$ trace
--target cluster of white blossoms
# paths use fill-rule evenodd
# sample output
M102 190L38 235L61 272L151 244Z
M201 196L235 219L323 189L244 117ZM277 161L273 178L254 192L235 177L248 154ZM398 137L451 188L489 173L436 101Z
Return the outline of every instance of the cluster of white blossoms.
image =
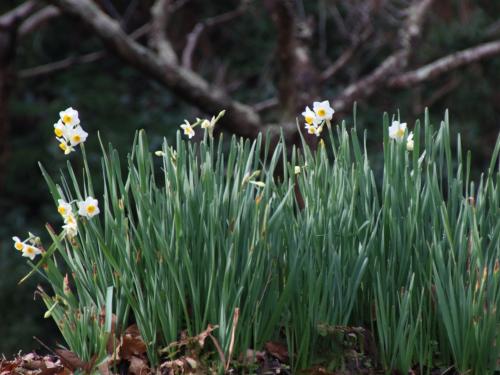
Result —
M59 113L60 119L54 126L54 130L57 140L60 142L59 147L67 154L74 151L74 147L81 143L85 142L88 135L81 127L77 111L71 107ZM63 229L66 236L70 240L77 236L78 232L78 228L76 216L73 210L72 203L76 202L78 209L78 215L89 219L99 214L98 200L89 195L85 200L68 202L64 199L59 199L57 209L64 221ZM35 256L42 253L40 238L30 233L29 237L22 242L18 236L12 237L15 249L22 252L22 256L27 257L33 260Z
M76 150L73 148L81 143L85 142L88 135L88 133L84 131L80 124L79 116L77 111L70 107L59 113L60 117L57 123L54 124L54 132L59 143L59 147L66 155Z
M70 239L75 238L78 233L78 228L75 216L73 212L71 204L67 202L63 199L58 199L58 206L57 210L62 217L64 221L64 225L61 227L64 229L66 236Z
M330 105L328 100L320 102L314 102L312 110L307 106L302 114L305 120L305 128L309 134L313 134L319 136L321 133L325 124L329 124L335 111Z
M396 120L392 122L392 123L388 130L389 132L389 137L397 142L402 142L406 134L407 128L407 124ZM408 151L413 151L414 147L413 132L410 132L406 139L406 147Z
M196 118L196 123L195 121L192 125L188 120L184 120L184 124L181 124L180 127L183 131L184 135L188 136L190 140L195 134L194 127L199 126L207 131L211 137L213 134L213 130L216 124L219 120L225 114L225 110L222 110L217 116L213 116L210 120L204 119Z
M64 225L62 227L67 237L70 239L74 238L78 233L78 228L76 218L72 208L71 202L67 202L63 199L58 199L58 206L57 210L62 217L64 221ZM100 213L98 205L98 200L94 198L89 196L83 201L77 202L78 211L78 215L83 217L90 218Z
M22 257L28 257L31 261L38 255L42 253L40 246L40 239L36 236L29 232L29 237L23 241L17 236L11 237L14 242L14 248L22 253Z

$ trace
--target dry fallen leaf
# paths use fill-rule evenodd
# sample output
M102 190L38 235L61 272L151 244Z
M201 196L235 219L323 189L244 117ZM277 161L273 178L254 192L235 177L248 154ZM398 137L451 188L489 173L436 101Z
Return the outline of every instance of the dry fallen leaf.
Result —
M287 363L289 358L289 355L286 347L282 344L277 342L270 341L265 344L265 348L271 355L275 357L282 362Z
M135 324L128 327L125 331L120 340L120 342L117 348L117 359L124 359L128 360L133 356L139 356L145 353L147 349L146 345L141 336L138 328Z
M23 374L50 375L69 375L71 372L62 365L60 360L53 356L45 356L43 357L35 353L29 353L23 356L19 356L15 359L11 361L4 360L0 361L0 375Z
M264 361L265 357L265 352L261 351L257 351L252 349L247 349L245 355L241 354L239 358L240 361L246 364L250 364L254 363L258 361Z
M130 374L135 375L145 375L150 373L150 370L145 359L134 356L133 356L128 360L130 360L129 371Z
M183 347L190 346L194 343L198 344L200 348L203 348L205 343L206 338L211 336L211 332L218 328L218 325L213 326L209 323L205 331L203 331L197 335L192 337L188 337L185 331L181 332L181 338L179 341L175 341L171 343L166 347L160 350L160 353L165 353L169 352L173 348L179 348Z
M196 369L198 366L198 362L194 359L190 357L186 356L184 359L189 365L192 369Z
M58 366L58 367L47 368L43 370L40 371L42 372L37 372L37 375L70 375L72 372L62 366Z
M211 332L215 330L219 326L213 326L210 324L209 324L206 330L205 330L196 336L195 337L199 344L202 349L203 347L206 339L211 333Z
M84 361L79 358L76 354L68 350L64 349L56 349L55 351L59 357L63 365L69 369L69 370L73 371L77 369L84 369L86 365Z
M112 375L112 373L109 368L109 361L107 360L105 361L103 361L98 367L99 374L104 375Z

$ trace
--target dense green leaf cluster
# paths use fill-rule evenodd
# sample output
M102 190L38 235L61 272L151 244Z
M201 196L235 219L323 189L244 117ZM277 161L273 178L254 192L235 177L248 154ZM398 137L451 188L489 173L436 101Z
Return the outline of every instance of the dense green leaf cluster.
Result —
M458 137L456 153L452 153L448 117L435 129L426 114L424 127L416 122L414 150L408 151L405 142L396 142L388 136L389 117L384 115L383 178L380 185L375 178L366 149L366 134L361 140L355 125L349 132L344 124L328 132L329 139L312 151L304 141L301 149L287 147L280 141L272 148L270 139L261 137L254 141L232 138L227 149L207 134L199 144L176 138L175 147L164 141L159 158L150 149L144 132L139 132L125 166L113 146L102 147L101 171L103 184L96 185L83 153L83 175L70 164L59 185L44 171L53 198L70 201L92 195L100 200L101 215L88 219L79 218L77 239L69 240L50 229L53 242L34 270L39 270L53 287L53 293L43 293L45 302L71 350L87 361L96 353L104 360L112 313L116 316L117 333L135 321L147 345L149 359L153 365L160 363L160 353L185 330L192 337L211 324L219 327L214 333L227 357L231 349L231 334L235 331L235 357L249 348L261 349L268 340L282 340L287 344L293 369L309 367L321 358L332 367L342 368L342 364L326 358L321 337L331 330L358 327L372 334L379 352L374 361L387 371L396 369L406 374L413 365L425 372L435 367L453 366L461 373L487 374L495 371L498 354L500 251L500 198L499 137L488 169L476 184L470 180L470 153L464 155ZM236 309L240 312L237 326L232 323ZM67 273L71 291L63 282Z

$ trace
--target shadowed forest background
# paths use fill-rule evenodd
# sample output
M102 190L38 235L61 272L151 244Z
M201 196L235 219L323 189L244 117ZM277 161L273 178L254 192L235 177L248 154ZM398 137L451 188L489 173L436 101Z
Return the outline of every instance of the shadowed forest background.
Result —
M371 153L381 151L381 112L398 113L411 127L428 106L435 124L449 108L454 133L460 132L466 149L472 149L474 169L480 171L490 156L500 127L500 2L488 0L289 0L221 1L192 0L125 1L55 0L51 1L1 1L0 10L0 353L11 354L40 347L33 335L52 346L58 338L52 321L43 319L43 304L32 297L37 284L44 280L33 278L19 287L17 283L30 269L12 247L11 236L23 237L28 230L45 238L44 225L59 220L37 165L40 160L53 176L67 161L53 140L53 120L61 110L70 106L79 110L82 124L91 136L86 147L91 163L99 164L98 130L104 142L110 141L124 153L129 149L136 130L146 128L153 149L158 148L163 137L172 138L184 119L213 115L223 109L228 109L220 132L253 138L259 131L275 133L282 129L287 140L294 143L298 140L295 119L312 100L329 100L336 111L335 123L344 120L352 124L352 106L357 101L357 127L367 130Z

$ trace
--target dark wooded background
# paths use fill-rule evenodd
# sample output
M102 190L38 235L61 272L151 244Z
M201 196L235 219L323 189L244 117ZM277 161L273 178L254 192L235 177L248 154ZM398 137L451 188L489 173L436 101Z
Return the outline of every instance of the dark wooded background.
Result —
M29 270L24 261L12 248L11 236L23 237L28 230L44 236L44 223L59 221L37 166L39 160L54 174L67 163L54 138L52 126L61 110L71 105L79 110L83 126L90 134L87 147L92 163L98 167L97 131L125 153L129 149L135 129L146 128L155 148L164 136L172 137L183 119L213 114L222 109L228 110L221 127L226 132L251 137L262 131L283 129L288 140L296 141L295 117L314 99L329 99L337 111L336 122L344 118L352 124L351 112L354 101L358 101L358 126L367 130L374 162L379 159L382 111L399 112L410 128L428 106L434 121L441 119L446 108L450 108L453 132L461 132L465 148L472 149L475 172L480 171L489 158L500 127L500 2L488 0L294 0L215 1L198 0L54 0L50 1L1 1L0 10L0 351L8 354L39 347L33 334L52 346L57 335L51 322L43 319L42 301L33 301L33 292L40 279L35 277L25 285L17 286L17 281ZM78 168L80 157L74 154L69 157Z

